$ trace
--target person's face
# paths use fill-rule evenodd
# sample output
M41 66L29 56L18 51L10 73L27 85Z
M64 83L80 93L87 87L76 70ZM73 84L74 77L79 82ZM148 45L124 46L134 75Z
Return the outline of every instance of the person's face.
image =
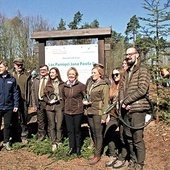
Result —
M113 70L112 75L113 80L116 82L118 82L120 79L120 72L117 70Z
M0 64L0 74L2 75L6 74L6 72L8 68L9 67L7 67L2 64Z
M51 69L49 74L51 79L53 80L57 78L58 75L55 69Z
M91 73L92 75L92 79L95 81L99 79L101 75L100 74L97 69L93 69Z
M21 72L23 69L23 63L14 63L14 67L17 72Z
M125 60L122 62L122 66L124 70L127 70L128 68L127 61Z
M48 73L47 67L45 66L41 68L40 69L40 75L42 76L46 76Z
M129 66L132 66L135 62L137 59L139 55L135 48L128 48L125 55L126 55L127 63Z
M67 77L68 75L68 79L71 83L72 82L76 79L76 74L75 70L71 70L69 71Z

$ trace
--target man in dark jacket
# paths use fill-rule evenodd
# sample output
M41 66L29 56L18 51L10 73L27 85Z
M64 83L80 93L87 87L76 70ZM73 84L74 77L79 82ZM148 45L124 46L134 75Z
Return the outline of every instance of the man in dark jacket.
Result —
M2 117L4 117L4 136L3 138L4 142L3 144L7 150L11 150L9 139L10 139L10 126L13 112L17 112L18 111L19 101L19 95L17 87L16 79L8 73L8 66L7 62L3 61L0 61L0 126L1 128L2 121Z
M44 100L43 101L44 89L49 77L48 78L48 73L49 69L47 65L41 65L40 68L39 72L39 76L35 77L32 86L31 94L33 107L35 108L35 111L37 111L37 115L38 131L38 141L42 141L44 140L47 133L47 123L46 112L45 110L46 104Z
M132 47L127 49L126 53L127 63L129 67L126 71L121 84L120 89L120 100L122 108L121 110L124 111L124 121L129 125L135 127L140 127L145 124L145 119L146 111L150 109L149 104L146 98L148 94L149 87L150 81L150 76L149 71L145 68L141 66L138 60L139 56L139 54L136 48ZM131 170L139 170L143 169L143 167L145 159L145 146L143 138L143 128L137 130L128 128L124 126L124 132L126 141L127 141L130 152L131 161L129 163L128 169Z

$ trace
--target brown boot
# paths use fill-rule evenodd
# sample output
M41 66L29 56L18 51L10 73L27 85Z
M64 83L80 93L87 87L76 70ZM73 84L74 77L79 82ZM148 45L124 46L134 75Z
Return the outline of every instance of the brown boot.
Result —
M96 156L92 155L87 159L90 161L94 159L95 157Z
M94 165L98 162L100 162L98 161L102 158L100 157L95 157L90 161L89 162L90 165Z

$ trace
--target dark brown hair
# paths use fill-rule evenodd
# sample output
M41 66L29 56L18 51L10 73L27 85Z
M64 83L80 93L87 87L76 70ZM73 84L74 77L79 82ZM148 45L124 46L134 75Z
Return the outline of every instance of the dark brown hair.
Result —
M56 67L52 67L51 69L50 67L49 74L49 81L53 82L52 81L50 77L50 72L51 70L55 70L58 75L57 77L60 82L63 82L63 80L62 80L60 72L58 68Z
M0 60L0 64L2 64L6 67L8 67L8 63L5 61Z
M122 67L118 67L112 70L112 74L114 70L115 70L119 71L120 77L120 78L119 82L115 82L113 78L112 77L112 81L109 94L110 99L114 97L113 96L115 92L115 90L116 92L118 88L119 89L122 79L122 78L124 74L124 69Z

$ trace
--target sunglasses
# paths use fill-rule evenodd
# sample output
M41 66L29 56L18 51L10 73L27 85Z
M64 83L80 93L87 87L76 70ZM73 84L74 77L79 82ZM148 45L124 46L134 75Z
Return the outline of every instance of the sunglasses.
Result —
M16 64L19 68L21 66L22 68L23 64Z
M112 74L112 77L116 77L114 76L118 77L119 73L114 73L116 74Z

